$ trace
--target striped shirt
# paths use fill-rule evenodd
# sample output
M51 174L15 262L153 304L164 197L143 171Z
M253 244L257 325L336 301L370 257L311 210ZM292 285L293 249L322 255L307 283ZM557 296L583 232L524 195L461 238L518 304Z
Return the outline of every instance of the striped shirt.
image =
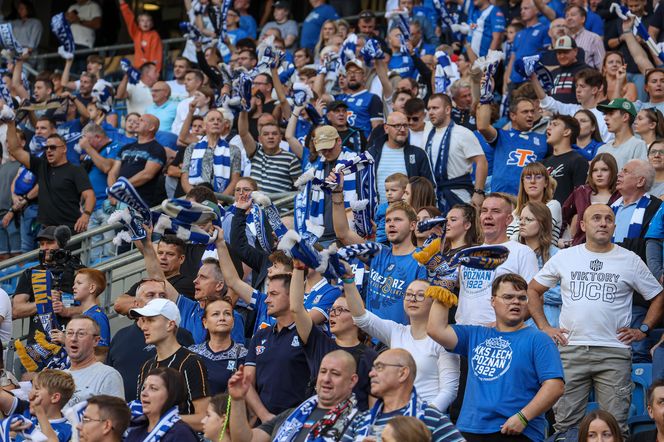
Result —
M294 154L280 150L278 154L270 155L266 154L261 144L257 144L257 148L255 153L251 159L251 177L257 181L259 189L267 194L271 193L288 192L294 190L294 182L302 173L300 161Z
M595 33L583 28L574 36L577 46L583 49L585 54L585 63L596 69L601 69L602 67L605 54L605 50L602 38Z
M187 394L187 400L180 407L180 414L194 414L195 411L193 401L210 395L208 383L208 374L204 363L199 356L184 347L180 347L177 351L167 358L161 361L157 360L157 356L146 361L141 368L137 385L137 396L140 397L140 393L144 382L147 377L149 372L155 368L162 367L170 367L182 374L184 381Z

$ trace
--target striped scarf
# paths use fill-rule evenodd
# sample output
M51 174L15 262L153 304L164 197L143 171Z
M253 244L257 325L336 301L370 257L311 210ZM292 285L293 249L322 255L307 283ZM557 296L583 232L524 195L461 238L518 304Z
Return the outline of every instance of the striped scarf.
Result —
M650 202L650 196L647 192L639 199L633 212L625 239L629 239L638 238L641 234L645 212ZM619 209L623 204L623 197L621 197L610 206L616 215L617 215ZM614 234L614 243L615 241L615 232Z
M64 13L55 14L51 19L51 28L59 42L58 53L66 60L74 58L75 45L74 38L69 24L65 18Z
M13 26L9 23L0 24L0 46L6 50L10 51L15 59L27 53L27 49L23 48L21 44L16 39L13 33Z
M12 440L10 436L10 425L15 422L20 422L29 424L28 428L18 433L26 440L34 442L46 442L48 439L41 430L37 428L34 422L26 417L18 414L13 414L0 422L0 435L2 438L2 442L11 442Z
M230 182L231 168L230 145L221 137L214 148L213 157L213 174L212 181L213 187L216 192L223 192ZM189 167L189 184L196 185L206 182L202 176L203 166L203 159L209 147L207 137L205 137L195 145L192 151L191 160Z
M210 234L200 226L209 222L216 226L221 226L222 210L217 204L210 202L198 203L181 199L171 199L162 201L162 213L156 212L151 213L155 233L163 234L171 232L180 238L191 243L208 245L214 243L217 237L216 232Z
M319 420L312 426L305 440L312 442L325 442L340 441L345 430L358 412L357 402L353 394L351 397L341 402L331 409ZM318 396L314 395L305 401L290 414L279 428L279 430L272 442L290 442L295 440L309 417L318 405Z
M160 419L153 429L142 442L159 442L168 431L172 428L174 424L181 420L179 414L177 405L166 412ZM147 425L147 417L142 412L142 404L138 401L133 401L128 404L132 415L130 429Z
M382 412L383 407L383 403L382 399L379 399L370 410L357 417L357 423L359 427L356 433L356 437L360 438L356 440L362 440L369 436L377 419ZM418 396L414 386L410 400L405 411L400 415L404 416L415 417L421 420L428 406L427 402L421 400Z

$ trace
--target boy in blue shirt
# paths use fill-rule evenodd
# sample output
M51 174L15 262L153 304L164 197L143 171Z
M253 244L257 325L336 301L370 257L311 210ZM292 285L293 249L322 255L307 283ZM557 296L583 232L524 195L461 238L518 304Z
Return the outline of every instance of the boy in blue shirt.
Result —
M408 177L401 173L396 173L388 176L385 180L385 191L387 202L381 203L377 208L374 219L377 227L376 234L376 242L383 244L387 244L387 237L385 231L385 217L387 208L391 203L402 200L408 183Z
M61 409L71 399L76 387L71 374L60 370L44 369L33 378L32 389L29 395L29 401L19 399L7 391L0 389L0 410L6 416L14 414L19 414L30 420L36 426L35 431L40 431L46 437L48 442L69 442L72 436L72 426L63 415ZM21 431L14 439L15 442L21 442L26 439L22 431L27 427L25 423L20 421L11 425L10 429L17 432Z

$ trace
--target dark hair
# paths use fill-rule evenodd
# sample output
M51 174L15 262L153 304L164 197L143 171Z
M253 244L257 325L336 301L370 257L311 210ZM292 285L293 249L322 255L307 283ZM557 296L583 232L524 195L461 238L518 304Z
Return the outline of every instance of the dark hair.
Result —
M598 193L597 187L592 178L592 171L595 164L600 161L604 162L608 167L610 171L611 175L610 186L610 190L612 193L616 191L616 186L618 171L617 163L614 156L609 153L599 153L592 159L589 166L588 175L586 183L592 190L593 195Z
M433 99L439 99L443 101L445 106L451 107L452 105L452 101L450 97L446 94L442 93L435 93L430 96L428 101L430 102Z
M517 33L523 29L525 28L525 26L522 22L514 20L506 27L513 27L516 31Z
M532 104L532 99L528 97L524 96L518 96L517 98L513 97L509 105L509 112L512 113L516 113L519 104L525 101L531 104Z
M40 81L44 83L46 88L53 90L54 90L54 85L51 79L49 78L40 78L36 80L35 79L35 84L38 81Z
M288 268L292 271L293 263L292 258L288 257L284 252L280 250L276 250L269 255L268 259L272 265L279 263Z
M591 87L597 87L601 91L605 91L607 86L606 81L604 77L600 72L595 69L591 68L583 69L576 73L575 77L575 81L583 80L587 84Z
M37 118L36 122L43 121L47 121L51 127L51 128L55 129L56 127L56 121L51 118L44 116Z
M256 43L250 38L242 38L237 41L235 45L238 51L242 52L242 51L247 49L253 52L253 58L256 59L256 52L255 54L256 47Z
M97 395L90 397L87 401L88 405L95 405L98 407L101 419L110 420L112 424L112 432L120 439L128 427L131 419L131 413L126 403L123 399L114 396L106 395Z
M229 431L229 426L230 410L231 406L230 397L227 393L219 393L210 398L209 405L213 406L212 407L214 412L221 417L224 416L224 421L222 427L222 434Z
M508 273L499 276L495 278L492 284L491 297L496 296L501 284L504 283L509 283L513 285L516 290L524 291L528 289L528 284L523 277L517 274L513 273Z
M19 4L23 4L26 8L27 16L29 18L35 18L36 16L36 11L33 3L29 0L19 0L16 4L17 8ZM17 17L18 15L18 11L16 11L17 13Z
M214 303L219 302L227 303L231 310L233 312L234 305L233 300L229 296L225 295L221 297L208 300L205 305L204 310L203 318L207 318L208 311ZM206 328L206 341L210 339L210 332ZM234 320L234 315L232 319Z
M647 400L647 405L652 406L654 402L654 397L653 397L655 389L660 387L664 387L664 379L660 378L653 381L649 388L648 388L646 396Z
M532 101L538 99L537 94L534 88L530 82L526 82L521 85L513 91L512 96L512 100L516 100L518 98L526 98Z
M421 207L428 206L436 206L436 197L434 187L430 180L424 177L415 176L410 178L409 177L410 191L410 204L416 212L420 210Z
M67 143L63 136L62 136L59 134L55 133L48 136L47 139L57 139L63 143L66 146Z
M271 277L270 276L270 281L281 281L285 288L287 293L288 293L290 289L291 279L292 275L290 274L278 274Z
M467 231L464 237L465 246L472 246L480 243L480 236L479 225L477 221L477 209L469 203L455 204L447 213L448 216L450 211L456 209L462 211L465 222L469 222L471 225L470 229ZM449 251L451 247L451 243L446 239L443 245L443 252Z
M579 441L587 441L588 437L589 427L592 421L599 419L605 422L609 428L614 438L614 442L623 442L623 439L620 427L614 416L610 413L604 410L597 409L592 411L583 418L579 425L579 429L578 433Z
M153 62L149 61L142 64L139 69L142 75L149 67L151 67L152 66L156 68L156 64Z
M160 416L162 416L169 410L175 406L181 408L186 404L187 398L183 376L181 373L170 367L157 367L149 371L143 382L150 376L156 376L162 379L165 385L168 394L167 395L166 400L160 411Z
M591 124L595 127L591 135L591 139L597 142L603 142L599 128L598 122L596 117L590 110L584 109L579 109L574 115L579 114L577 113L582 113L588 117L591 121Z
M294 54L298 52L304 52L305 56L309 61L307 64L311 63L313 60L313 56L310 49L308 48L298 48L294 53Z
M186 195L187 198L191 198L198 203L202 203L206 201L217 203L217 199L214 193L210 188L203 186L197 185L192 188Z
M566 8L565 6L564 12L565 14L572 9L578 9L579 13L584 19L584 24L587 18L587 13L585 9L576 5L572 4L569 4Z
M258 76L256 77L261 76L265 77L267 83L271 86L273 86L273 80L271 75L267 73L263 72L263 73L256 75Z
M426 110L426 106L425 102L421 99L416 97L417 98L412 98L407 101L404 105L404 110L407 115L412 115L419 112Z
M204 76L202 72L200 70L196 69L187 69L185 73L185 77L188 74L193 74L201 83L201 85L204 81Z
M644 108L640 110L646 113L646 117L652 122L656 124L655 127L655 138L658 139L664 138L664 116L658 109L654 108Z
M163 235L159 243L162 243L176 246L177 250L180 255L183 255L185 252L186 245L185 241L175 235L171 234Z
M254 49L248 48L243 48L238 51L238 54L241 54L242 52L246 52L249 54L249 58L253 60L257 60L257 56L255 51L255 47Z
M419 208L416 213L418 213L423 210L427 212L430 217L436 217L440 216L442 212L436 207L434 206L424 206ZM411 234L411 239L413 243L413 244L417 244L417 238L415 234L415 230Z
M567 115L555 114L550 121L556 120L562 122L566 129L570 130L570 145L576 144L579 134L580 130L580 126L577 120L573 116Z

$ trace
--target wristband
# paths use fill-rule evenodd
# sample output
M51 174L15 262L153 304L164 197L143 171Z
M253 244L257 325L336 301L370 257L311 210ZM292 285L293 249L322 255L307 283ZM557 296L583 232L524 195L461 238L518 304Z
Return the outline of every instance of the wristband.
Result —
M355 278L342 278L341 281L345 284L354 284L355 282Z
M306 265L302 265L298 264L299 265L293 265L293 267L297 270L305 270L307 268Z
M521 411L518 411L516 415L524 426L524 427L528 425L529 421Z
M84 210L83 213L84 214L90 216L92 215L92 212L88 210Z

